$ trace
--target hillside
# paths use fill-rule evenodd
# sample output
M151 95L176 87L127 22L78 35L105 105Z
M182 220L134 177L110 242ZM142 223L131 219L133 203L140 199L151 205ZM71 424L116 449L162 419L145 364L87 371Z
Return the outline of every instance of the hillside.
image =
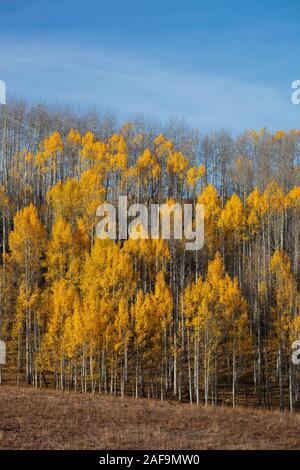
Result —
M0 390L0 449L177 449L300 449L300 415L261 410L219 407L201 407L142 399L122 398L87 394L87 395L63 392L39 390L31 388L3 386Z
M199 402L201 395L208 403L221 404L229 400L237 406L244 404L269 408L292 409L297 406L299 395L299 370L292 361L293 344L300 334L300 260L299 256L300 184L300 130L274 132L249 130L236 139L224 131L196 137L189 128L153 129L144 123L128 122L102 132L99 126L82 127L77 120L72 123L52 121L50 112L41 123L39 113L32 108L35 126L25 113L24 123L32 130L22 135L15 127L16 110L12 105L6 118L7 135L3 143L3 170L0 174L0 252L5 253L0 259L0 336L7 346L7 366L13 373L15 382L49 386L61 390L88 391L156 398L177 398L181 401ZM143 207L144 220L138 214L137 207ZM185 233L187 227L194 227L191 234ZM107 207L112 218L106 219Z

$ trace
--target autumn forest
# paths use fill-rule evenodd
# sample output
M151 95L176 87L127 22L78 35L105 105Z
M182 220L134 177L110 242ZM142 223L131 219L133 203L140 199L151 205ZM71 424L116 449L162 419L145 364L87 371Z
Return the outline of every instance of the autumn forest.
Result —
M79 114L67 109L53 109L41 104L33 106L14 100L1 110L0 215L1 262L0 271L0 337L7 343L7 365L1 368L1 382L95 393L174 400L196 403L259 406L294 410L300 403L300 368L291 361L292 345L300 333L300 270L299 247L300 225L300 130L270 132L266 129L248 130L234 138L226 129L206 134L191 128L182 121L171 120L165 125L140 116L119 126L112 113L98 114L94 112ZM101 240L95 236L96 210L101 202L116 203L120 195L127 195L130 203L155 203L188 202L205 204L205 247L198 251L185 251L185 240Z

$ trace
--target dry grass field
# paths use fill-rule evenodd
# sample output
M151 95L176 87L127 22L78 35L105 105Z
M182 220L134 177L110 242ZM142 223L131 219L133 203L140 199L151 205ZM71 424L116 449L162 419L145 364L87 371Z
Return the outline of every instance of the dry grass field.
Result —
M2 386L0 390L0 449L162 449L166 450L179 449L300 449L300 414L295 414L249 409L234 409L223 407L215 408L150 400L79 394L35 389L23 387Z

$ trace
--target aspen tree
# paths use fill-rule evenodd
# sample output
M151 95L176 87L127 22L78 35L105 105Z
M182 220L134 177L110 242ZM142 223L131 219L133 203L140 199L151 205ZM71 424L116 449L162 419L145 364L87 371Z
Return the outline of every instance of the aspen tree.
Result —
M280 409L283 410L285 406L284 397L283 371L287 357L287 352L290 348L290 343L292 339L291 335L293 327L293 322L299 306L298 301L296 281L291 267L291 263L287 255L280 250L276 250L273 255L270 262L270 269L273 276L274 301L274 306L272 310L273 316L273 327L278 355L278 377L280 397ZM293 389L291 368L291 364L289 360L289 405L291 410L293 407Z
M14 228L9 235L9 245L11 252L11 256L17 267L20 283L23 281L26 299L30 297L32 290L37 286L40 281L42 262L42 257L44 252L46 235L44 227L39 220L36 208L31 204L18 212L14 218ZM36 331L34 327L36 321L34 312L32 312L30 303L26 302L22 310L23 313L22 322L18 322L18 330L22 335L22 326L24 323L25 341L25 353L26 381L31 384L33 376L33 362L32 357Z

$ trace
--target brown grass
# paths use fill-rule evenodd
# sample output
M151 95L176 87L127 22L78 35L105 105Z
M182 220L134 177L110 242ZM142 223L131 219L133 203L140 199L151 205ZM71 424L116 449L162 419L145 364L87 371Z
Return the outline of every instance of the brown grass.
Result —
M177 449L300 449L300 414L285 413L248 409L232 409L225 407L215 408L184 404L173 404L151 400L77 394L73 393L4 386L0 390L0 449L162 449L166 450Z

